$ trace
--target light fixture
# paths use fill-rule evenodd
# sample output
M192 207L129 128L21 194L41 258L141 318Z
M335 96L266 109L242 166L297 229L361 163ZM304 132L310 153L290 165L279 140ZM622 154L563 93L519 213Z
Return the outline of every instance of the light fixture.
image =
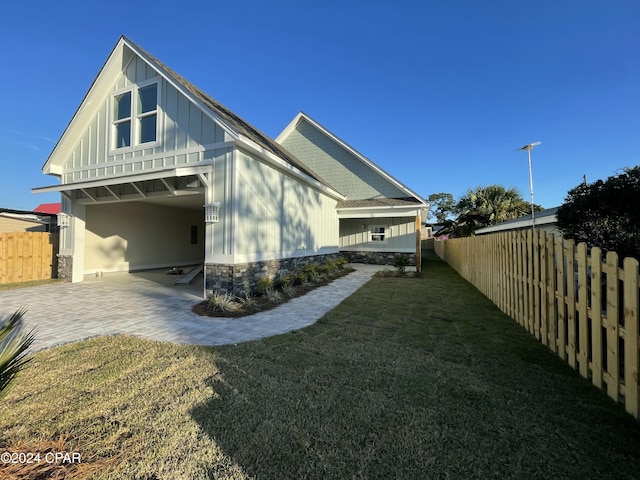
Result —
M219 218L220 202L214 202L204 205L205 211L205 223L215 223L219 222Z
M69 227L70 225L70 216L67 214L63 212L57 214L57 223L59 227Z

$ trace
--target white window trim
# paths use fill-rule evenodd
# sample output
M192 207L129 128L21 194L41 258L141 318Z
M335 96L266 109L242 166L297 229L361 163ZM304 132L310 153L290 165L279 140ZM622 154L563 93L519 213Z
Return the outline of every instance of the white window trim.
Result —
M377 245L383 245L387 243L390 232L390 226L386 225L368 225L368 242L373 243ZM373 235L383 235L383 240L373 240ZM374 233L374 229L378 229L379 228L384 228L384 233Z
M122 153L144 148L151 148L156 147L159 143L161 110L160 106L161 92L161 84L160 77L156 77L131 85L125 88L119 89L111 93L109 104L109 154ZM126 121L125 119L118 121L114 119L115 98L127 92L131 92L131 116L127 118L131 121L130 145L126 147L115 147L116 137L116 124ZM138 91L142 88L156 83L157 89L156 109L152 111L139 114L137 113L138 95ZM138 143L139 130L140 119L156 114L156 137L155 141L142 143Z

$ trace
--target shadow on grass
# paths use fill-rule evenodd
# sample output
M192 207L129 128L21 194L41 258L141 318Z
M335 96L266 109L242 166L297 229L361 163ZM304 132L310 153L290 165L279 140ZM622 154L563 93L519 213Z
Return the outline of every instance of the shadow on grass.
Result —
M627 413L559 360L441 261L428 255L422 279L375 278L312 327L266 340L216 349L219 375L207 379L216 394L210 401L192 410L191 414L201 427L250 477L261 478L634 478L640 470L640 427ZM222 473L212 470L211 479Z

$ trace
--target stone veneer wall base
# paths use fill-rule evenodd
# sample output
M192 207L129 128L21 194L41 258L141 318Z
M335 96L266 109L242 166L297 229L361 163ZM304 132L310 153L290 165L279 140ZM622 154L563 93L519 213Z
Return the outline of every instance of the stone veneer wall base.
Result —
M241 296L256 293L259 279L265 277L273 279L277 282L279 278L299 268L315 262L323 264L329 260L338 258L344 255L337 254L328 254L272 260L231 265L227 264L205 264L205 284L207 293L229 293L235 296Z
M410 266L416 266L416 253L382 252L347 251L346 251L340 253L351 263L356 263L380 265L393 265L396 255L404 255L408 260Z
M70 282L72 279L72 275L73 257L70 255L62 255L58 254L57 257L58 261L57 270L57 274L59 279L63 279Z

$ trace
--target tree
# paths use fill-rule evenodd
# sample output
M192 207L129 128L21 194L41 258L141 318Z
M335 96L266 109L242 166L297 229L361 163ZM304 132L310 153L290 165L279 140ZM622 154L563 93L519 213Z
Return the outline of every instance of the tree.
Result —
M527 214L531 209L530 203L524 200L517 189L495 185L481 186L468 190L466 195L462 197L456 205L454 210L458 215L452 226L448 228L446 232L459 237L472 235L478 229L520 217ZM541 207L534 205L534 210L541 211Z
M571 238L578 242L584 242L590 247L599 246L604 252L615 251L622 260L625 256L640 259L640 165L630 168L626 168L619 174L588 184L580 184L568 192L565 202L557 211L558 226L565 238Z
M450 216L454 215L454 210L456 203L452 194L448 193L436 193L429 195L428 200L430 204L429 218L435 218L438 224L445 224Z
M0 324L0 397L4 393L19 371L23 369L25 365L29 360L26 356L26 352L35 340L35 335L33 331L25 334L21 332L23 316L26 310L22 309L12 314Z

